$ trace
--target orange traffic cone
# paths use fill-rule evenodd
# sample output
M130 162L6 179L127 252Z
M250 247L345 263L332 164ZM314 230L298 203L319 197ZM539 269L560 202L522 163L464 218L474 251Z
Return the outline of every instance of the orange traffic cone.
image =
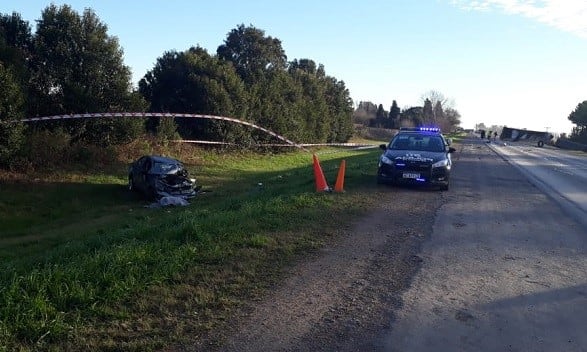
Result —
M343 159L341 162L341 164L338 172L336 181L334 189L337 192L343 192L343 188L344 182L345 173L346 161Z
M316 190L317 192L321 192L330 191L330 188L327 183L324 174L317 158L315 154L313 154L313 166L316 186Z

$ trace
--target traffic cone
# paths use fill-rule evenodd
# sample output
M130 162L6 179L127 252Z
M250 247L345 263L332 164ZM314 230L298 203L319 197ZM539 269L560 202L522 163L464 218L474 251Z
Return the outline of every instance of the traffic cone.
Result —
M344 182L345 173L346 161L343 159L341 162L341 164L338 172L336 181L335 186L334 188L335 192L343 192L343 188Z
M321 192L330 191L330 188L327 183L324 174L317 158L315 154L313 154L313 167L317 192Z

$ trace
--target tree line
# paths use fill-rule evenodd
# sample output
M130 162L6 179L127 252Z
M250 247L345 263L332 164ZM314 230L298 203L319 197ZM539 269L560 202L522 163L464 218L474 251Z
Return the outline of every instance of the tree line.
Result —
M397 129L401 127L409 127L432 126L439 127L443 131L450 132L456 129L461 123L460 119L461 115L453 106L452 101L439 92L432 90L423 94L421 98L423 106L411 106L400 109L395 99L393 101L389 111L385 110L382 104L377 105L369 101L365 102L360 102L354 111L353 116L354 122L370 127L374 127L392 129Z
M570 139L574 141L587 144L587 99L577 105L577 107L569 114L568 118L572 123L576 125L573 129L571 134Z
M33 34L30 24L17 13L0 14L0 165L6 166L23 154L32 134L39 131L60 131L72 143L83 143L104 146L118 145L140 137L146 132L190 138L217 140L248 145L269 141L272 137L252 131L248 127L215 120L180 119L169 121L152 118L146 121L135 119L91 119L41 123L32 128L13 122L26 117L103 112L159 112L207 114L234 117L263 126L298 142L345 142L352 136L352 122L353 104L344 82L326 74L324 67L307 58L288 61L279 39L266 35L264 31L253 26L237 25L213 54L196 45L181 51L171 50L163 53L139 82L138 87L133 87L130 68L123 63L123 52L116 37L108 34L107 27L90 8L80 14L67 5L59 6L52 4L44 9Z

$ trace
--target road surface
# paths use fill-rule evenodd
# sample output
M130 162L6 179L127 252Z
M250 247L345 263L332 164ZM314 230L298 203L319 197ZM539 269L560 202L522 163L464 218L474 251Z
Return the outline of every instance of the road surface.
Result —
M403 307L397 311L390 331L382 334L382 351L587 351L587 229L572 217L558 204L527 180L526 176L483 143L471 140L464 144L460 159L455 164L451 199L439 209L430 241L425 243L421 255L424 264L402 297ZM559 162L550 160L549 152L543 150L527 152L508 148L508 156L523 165L541 154L544 162L538 166L526 165L538 173L556 172ZM582 197L587 190L585 186L576 192Z
M496 142L488 145L516 167L529 178L532 182L564 207L566 211L573 215L577 219L587 226L587 153L562 150L554 147L548 147L540 148L535 145L511 142Z

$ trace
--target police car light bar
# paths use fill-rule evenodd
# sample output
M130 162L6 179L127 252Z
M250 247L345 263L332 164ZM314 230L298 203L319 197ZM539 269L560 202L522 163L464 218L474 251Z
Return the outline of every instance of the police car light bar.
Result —
M401 127L400 130L405 131L415 131L434 132L440 132L440 128L434 127Z

